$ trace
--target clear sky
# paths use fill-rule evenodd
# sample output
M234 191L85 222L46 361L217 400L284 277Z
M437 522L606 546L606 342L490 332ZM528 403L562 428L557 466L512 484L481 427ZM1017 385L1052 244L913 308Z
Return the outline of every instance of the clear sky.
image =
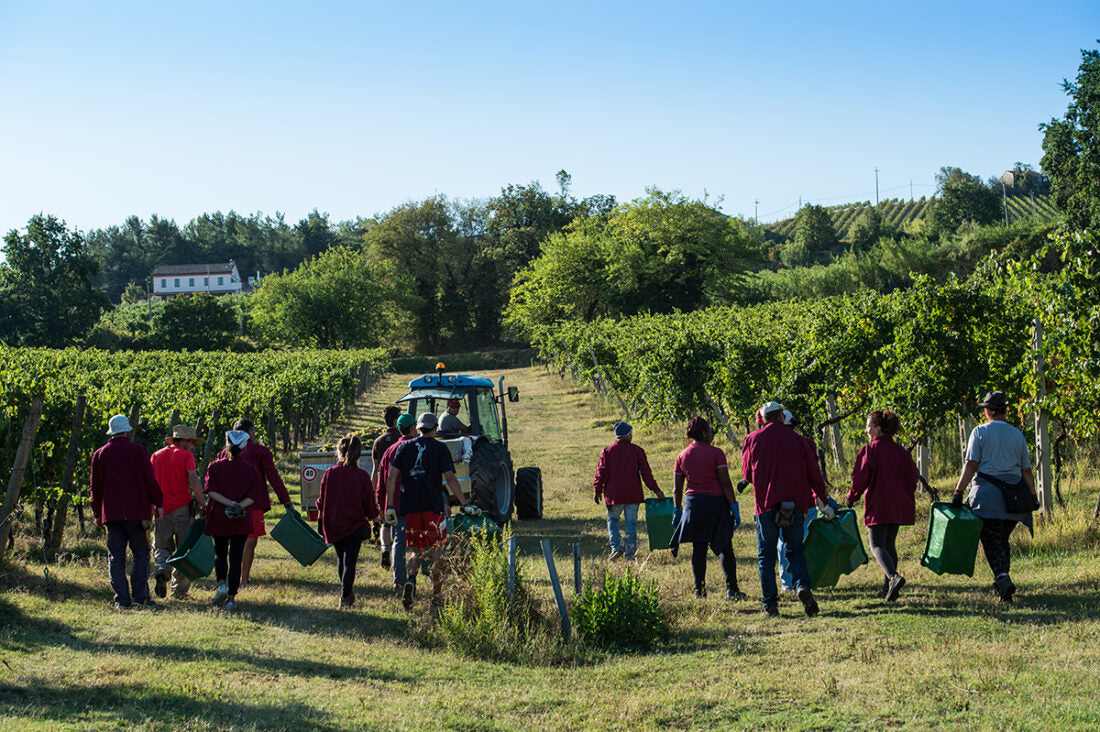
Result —
M461 199L491 197L507 184L538 180L551 191L559 168L572 173L575 196L605 193L632 200L651 185L721 201L722 211L738 215L770 221L794 215L799 199L824 205L875 198L875 167L881 198L931 195L939 166L953 165L986 178L1020 161L1038 166L1042 146L1037 124L1063 114L1068 102L1060 81L1075 76L1082 48L1095 48L1100 34L1100 0L904 2L521 2L232 2L117 2L0 0L0 232L22 227L38 211L53 214L82 230L120 224L130 215L171 217L181 225L203 212L282 213L293 223L315 208L338 220L366 217L438 193Z

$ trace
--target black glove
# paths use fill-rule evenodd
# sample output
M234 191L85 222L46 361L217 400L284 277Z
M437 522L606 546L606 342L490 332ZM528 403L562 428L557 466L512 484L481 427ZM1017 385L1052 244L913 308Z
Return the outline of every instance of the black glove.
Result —
M1036 495L1032 495L1032 501L1031 505L1032 511L1036 511L1040 510L1040 503L1038 498Z
M738 493L742 492L746 489L749 484L749 480L741 479L737 484L737 489Z
M961 493L955 493L951 502L951 506L954 508L963 508L963 497Z
M598 494L594 494L594 502L598 505L601 501L601 496Z

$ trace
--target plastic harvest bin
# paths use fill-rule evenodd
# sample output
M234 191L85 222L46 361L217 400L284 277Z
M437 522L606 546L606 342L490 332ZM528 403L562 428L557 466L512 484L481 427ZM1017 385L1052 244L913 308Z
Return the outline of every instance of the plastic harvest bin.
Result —
M674 531L673 518L675 511L673 498L645 498L645 519L650 551L668 549Z
M831 587L835 585L848 566L853 552L859 543L858 534L854 539L848 530L837 519L829 520L819 517L811 520L804 543L804 552L812 588Z
M205 517L196 517L190 524L186 535L183 541L168 561L168 565L192 581L208 576L213 571L215 560L214 544L212 538L204 533L205 523Z
M448 532L452 534L459 534L500 533L502 529L494 521L485 514L478 517L470 517L458 512L456 515L448 517L447 522L448 528Z
M937 574L962 574L973 576L974 567L978 543L983 524L982 520L966 507L954 508L947 502L935 502L931 504L928 533L925 550L920 563Z
M843 509L836 512L836 520L846 534L855 541L856 545L851 554L845 567L841 574L850 574L863 565L868 563L869 558L864 547L855 510Z
M303 566L308 567L318 559L326 550L328 546L321 535L309 525L297 511L287 511L271 531L270 535L275 540L292 556Z

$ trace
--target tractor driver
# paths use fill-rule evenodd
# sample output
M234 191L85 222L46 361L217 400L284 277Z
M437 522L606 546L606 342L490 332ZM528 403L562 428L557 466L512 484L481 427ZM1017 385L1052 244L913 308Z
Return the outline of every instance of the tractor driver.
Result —
M460 401L456 399L448 399L446 405L446 410L440 421L439 433L443 436L457 436L468 433L470 428L462 422L457 416L461 405Z

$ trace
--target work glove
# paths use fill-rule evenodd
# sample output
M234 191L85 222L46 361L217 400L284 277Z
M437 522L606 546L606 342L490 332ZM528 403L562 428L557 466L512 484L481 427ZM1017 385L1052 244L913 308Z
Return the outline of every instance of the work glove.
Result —
M395 508L389 507L386 511L384 519L384 524L391 526L395 526L397 523L397 514Z
M482 514L482 510L474 505L467 504L462 507L462 511L466 516L473 517L480 517Z
M245 512L239 505L233 504L225 508L225 514L228 519L239 519L244 518Z
M827 503L818 497L816 504L819 514L823 516L827 520L832 520L835 516L835 510Z
M679 525L681 521L683 512L682 507L675 507L673 520L674 526Z
M601 494L597 493L595 494L594 495L594 501L597 505L601 502L602 496Z
M736 501L730 504L730 509L732 520L732 526L735 530L742 524L739 507L739 503Z
M738 493L742 492L746 489L749 484L749 480L743 479L737 483L737 489Z
M1032 495L1031 498L1032 500L1031 505L1032 511L1038 511L1040 508L1040 503L1038 498L1036 495Z
M298 513L294 506L292 502L289 501L281 504L287 513Z
M957 509L963 507L963 497L961 493L955 493L951 502L952 507Z

